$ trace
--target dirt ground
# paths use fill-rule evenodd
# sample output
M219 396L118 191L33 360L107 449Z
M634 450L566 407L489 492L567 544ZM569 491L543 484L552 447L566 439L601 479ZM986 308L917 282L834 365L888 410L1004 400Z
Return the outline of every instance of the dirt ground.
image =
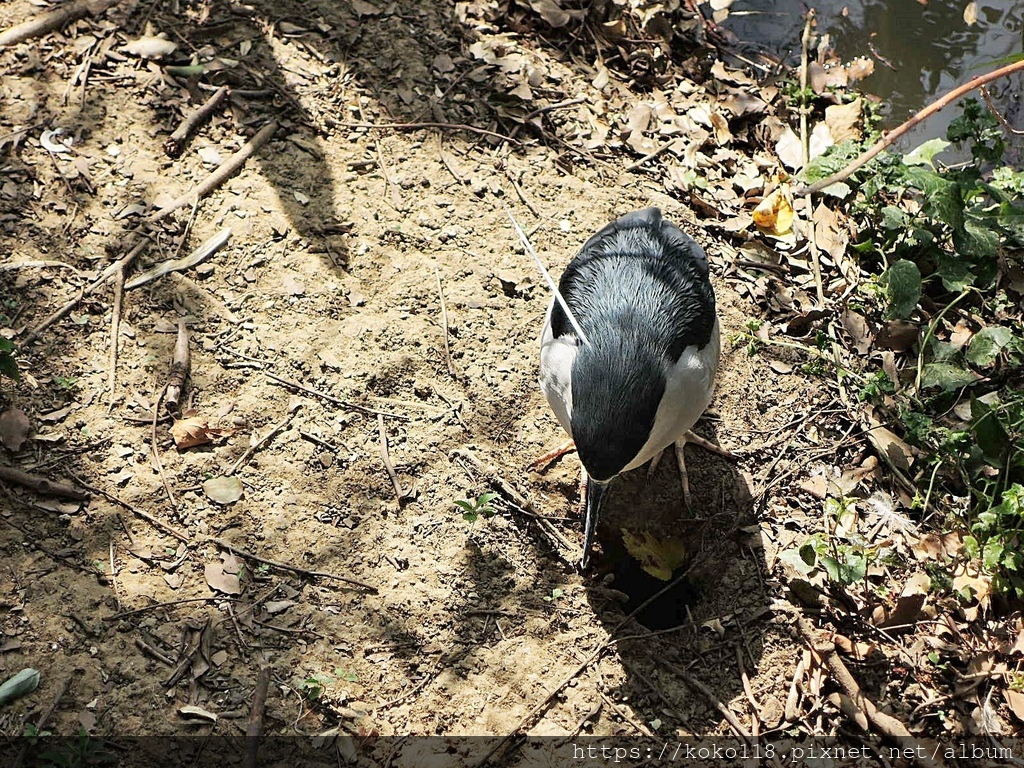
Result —
M774 603L783 595L775 555L797 540L818 503L798 490L802 478L862 462L865 444L841 438L848 424L829 414L830 396L782 355L752 357L732 336L761 314L699 207L641 172L625 172L637 155L565 143L550 126L572 125L574 106L541 115L545 128L517 127L516 144L466 130L373 130L342 123L448 122L508 133L501 98L468 51L473 42L522 46L548 69L531 87L542 104L602 98L590 71L527 9L490 24L470 4L256 0L246 6L226 2L124 3L109 13L0 52L0 249L5 263L62 262L0 271L3 309L11 329L35 326L123 253L146 214L189 190L272 118L280 122L274 137L216 192L160 221L138 267L186 254L226 227L231 240L203 265L123 293L114 396L108 385L113 289L104 285L18 352L24 379L0 383L0 411L23 410L33 431L18 452L3 448L3 464L94 489L86 502L53 499L10 485L0 501L0 679L30 665L42 673L39 690L0 711L0 733L18 735L61 694L47 726L60 734L241 734L261 665L272 668L265 725L268 733L506 735L524 726L536 735L729 733L721 712L683 680L692 675L749 727L755 699L763 729L778 728L802 647ZM529 518L498 501L498 514L469 523L454 503L494 488L458 451L468 451L528 498L578 548L578 460L571 454L538 471L530 463L564 439L537 386L538 338L550 295L516 238L504 209L511 208L556 276L588 236L617 215L655 204L701 241L709 251L723 332L723 353L715 400L696 430L738 453L734 462L687 448L697 509L684 511L674 461L615 481L592 570L581 576ZM191 95L158 64L123 52L148 24L203 61L216 51L237 94L172 160L163 153L164 139L208 90ZM172 505L152 452L152 413L166 378L180 318L191 333L191 372L186 407L229 433L204 446L176 451L163 418L154 434ZM624 617L667 583L644 574L622 547L622 530L682 541L685 578L624 626ZM219 505L202 489L252 449L236 471L244 489L238 502ZM211 536L265 559L367 582L377 591L235 557ZM527 716L611 634L635 636L609 648L533 718ZM35 3L16 0L0 5L0 27L37 14ZM72 138L69 152L48 152L40 136L60 127ZM382 458L382 435L405 498L399 500ZM810 416L786 442L774 441L795 419ZM419 764L398 749L392 765Z

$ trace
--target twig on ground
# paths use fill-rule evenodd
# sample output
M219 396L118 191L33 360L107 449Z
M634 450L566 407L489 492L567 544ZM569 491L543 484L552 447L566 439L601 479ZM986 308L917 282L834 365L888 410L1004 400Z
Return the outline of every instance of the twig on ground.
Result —
M385 185L385 191L389 194L391 207L397 211L402 210L402 204L401 195L396 184L392 180L387 168L387 164L382 151L380 141L373 143L377 158L377 165Z
M54 699L50 705L35 724L35 729L36 733L41 733L69 688L76 671L64 679L60 686ZM11 768L19 768L24 760L30 745L30 741L27 738L16 756Z
M211 542L242 557L279 569L293 572L304 576L325 578L343 582L358 586L375 594L379 591L377 587L357 579L332 573L305 569L300 567L261 557L238 547L218 537L207 537L207 541Z
M1024 130L1017 129L1011 126L1007 120L996 107L986 86L980 86L979 89L990 112L1011 135L1018 136L1024 136Z
M439 122L382 123L354 122L337 122L336 125L347 127L383 130L418 130L432 128L446 130L465 131L493 137L516 144L521 143L514 138L492 131L464 124L458 124Z
M192 202L203 198L216 189L228 179L241 169L246 160L268 142L274 134L278 126L277 121L271 121L257 132L254 136L224 162L201 183L152 214L145 220L150 224L161 220L179 208Z
M537 116L553 111L581 104L587 102L586 98L579 97L565 100L535 109L522 118L522 122L527 122Z
M190 371L190 352L188 331L183 319L179 319L178 326L178 332L167 381L165 399L167 410L172 413L178 411L181 399Z
M386 471L390 479L396 494L397 499L400 503L409 497L410 491L403 488L398 477L390 457L388 446L387 433L383 416L378 414L378 427L380 451L380 455Z
M506 166L505 171L506 177L508 178L521 202L527 207L536 218L541 219L541 215L534 205L529 201L517 180L510 170Z
M447 658L443 655L434 667L430 672L424 674L421 680L411 689L390 700L384 702L370 709L367 714L379 712L391 708L400 704L414 696L418 693L437 677L446 662Z
M124 271L122 267L115 272L114 287L114 298L111 319L110 342L108 365L108 382L109 394L107 410L108 415L112 411L116 397L117 369L121 312L124 292Z
M848 178L912 128L969 92L1000 78L1024 69L1024 60L1020 60L983 75L979 76L951 91L918 112L908 120L888 133L873 146L840 171L826 178L795 191L793 196L803 196L820 191L838 182Z
M260 670L253 695L245 742L245 751L242 766L246 768L256 768L257 764L259 743L264 729L264 718L266 702L271 674L271 667L263 666Z
M62 318L76 306L84 298L92 294L120 271L125 272L134 260L145 248L150 243L149 235L142 235L140 241L133 246L125 256L110 265L90 284L79 291L78 295L49 316L27 334L22 343L27 344L32 343L48 327Z
M121 612L108 616L102 617L102 621L115 621L137 615L147 612L164 608L176 607L183 604L202 602L206 603L211 602L241 602L241 600L236 598L230 598L219 595L212 595L207 597L191 598L186 598L178 600L165 602L155 603L139 608Z
M170 658L157 649L145 642L142 638L136 637L135 644L140 650L169 667L175 667L175 662Z
M226 476L233 476L249 459L253 454L269 442L272 438L285 429L294 417L301 406L301 402L296 401L290 404L285 418L275 425L256 443L250 446L235 462L226 472Z
M53 496L75 500L86 500L90 497L86 491L53 481L41 476L32 474L10 467L0 466L0 479L12 483L27 487L42 495Z
M449 335L449 325L445 298L442 283L438 269L435 266L434 270L437 283L441 312L443 336L446 365L450 375L454 377L456 374L450 350Z
M159 449L157 439L157 426L159 410L161 402L167 390L166 383L161 390L154 407L153 416L151 423L151 443L153 462L169 500L172 510L177 511L177 505L171 487L164 471L163 465L159 453Z
M536 716L545 710L560 692L581 674L606 651L618 643L638 638L634 636L615 637L615 634L638 614L674 587L687 576L692 567L690 566L654 594L644 601L614 626L606 640L598 645L596 649L552 690L531 710L520 721L517 726L500 740L479 760L474 764L474 768L478 768L489 763L492 757L522 730L535 721Z
M91 486L75 475L71 474L72 479L82 487L92 493L102 496L110 501L119 505L166 533L186 544L190 544L192 540L188 535L170 525L159 520L149 513L100 488Z
M0 32L0 47L9 46L44 35L86 15L97 16L122 0L78 0L50 11Z
M125 284L125 290L133 290L172 272L184 271L201 263L210 257L226 244L230 238L232 230L228 227L220 231L204 242L188 256L163 262L134 277Z
M312 388L295 381L285 378L264 370L264 374L272 380L282 385L322 399L337 406L369 415L381 415L388 418L406 421L411 420L408 416L377 410L349 402Z
M800 615L795 615L795 625L800 636L822 660L832 679L866 717L876 731L885 738L898 744L913 737L904 724L896 718L879 710L875 704L867 697L836 651L834 643L816 638L814 630L808 620ZM912 759L916 764L930 768L945 765L941 759L927 757L919 749Z
M534 505L501 477L495 468L484 465L476 456L464 449L456 449L452 455L468 462L477 473L489 484L497 488L513 505L528 513L529 519L536 522L540 530L549 541L557 555L567 563L576 564L579 560L579 548L570 543L550 521L536 509ZM566 556L565 551L573 553L573 556Z
M737 665L745 695L751 707L751 736L756 741L759 735L761 706L755 698L745 666L743 658L743 646L738 642L735 646Z
M229 96L230 90L228 86L221 86L199 107L186 116L165 142L164 149L167 155L173 158L179 157L183 150L185 141L197 127L209 119L225 99Z

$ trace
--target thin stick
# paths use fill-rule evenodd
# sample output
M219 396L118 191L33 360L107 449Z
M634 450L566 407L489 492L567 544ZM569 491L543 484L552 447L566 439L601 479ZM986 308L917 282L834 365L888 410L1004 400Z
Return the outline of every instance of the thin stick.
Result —
M514 138L492 131L464 124L457 124L438 122L385 123L351 122L337 122L336 125L347 127L363 128L383 130L387 129L404 130L417 130L431 128L471 132L496 138L516 144L521 143Z
M201 602L205 603L212 602L241 602L241 600L236 598L230 598L219 596L213 596L194 598L186 598L167 602L155 603L139 608L121 612L110 616L102 617L102 620L108 622L115 621L158 609L174 607L184 604Z
M553 546L555 553L568 563L578 562L579 556L572 558L567 557L564 553L566 551L574 553L579 552L579 548L570 543L552 523L536 509L533 504L502 478L498 474L493 468L485 466L481 461L467 450L458 449L453 452L453 456L461 458L468 462L488 483L498 488L507 499L527 513L531 519L536 521L542 532Z
M167 139L164 146L165 153L172 158L176 158L180 156L183 150L185 141L198 126L208 120L230 93L229 87L225 85L221 87L210 96L202 105L187 116Z
M806 102L806 98L808 75L808 56L811 30L815 15L814 9L810 8L807 12L801 40L802 55L801 56L800 77L801 97L800 118L802 161L802 167L806 167L809 161L809 148L807 127L809 106Z
M681 667L663 660L661 663L682 679L687 686L703 695L707 701L717 709L736 734L744 739L749 744L753 743L750 732L743 726L732 712L714 693L708 686Z
M271 121L257 132L254 136L203 181L195 187L147 217L146 221L152 223L162 220L175 210L194 201L204 198L240 170L246 160L265 144L274 134L278 126L277 121Z
M408 491L402 488L401 484L389 455L387 435L383 416L378 415L378 427L380 451L380 455L385 468L395 491L397 498L400 502L408 497Z
M260 670L253 696L249 720L246 733L245 752L242 764L243 768L256 768L257 762L259 742L264 728L264 718L265 708L271 674L271 667L263 666Z
M170 525L159 520L149 513L100 488L91 486L75 475L70 475L79 485L92 493L100 495L112 502L121 506L152 525L184 543L191 544L192 540L189 536Z
M167 389L166 383L161 390L154 407L153 418L151 424L151 441L152 453L154 465L161 479L164 488L169 500L172 510L177 511L177 505L159 455L159 450L157 442L157 428L159 409L162 400Z
M42 732L53 713L66 693L72 681L74 674L65 678L60 687L53 701L34 726L37 733ZM12 768L19 768L22 763L31 743L26 739L15 759Z
M42 495L53 496L75 500L87 500L90 496L83 490L52 481L44 477L24 472L10 467L0 466L0 480L25 486Z
M183 319L179 318L177 336L167 380L165 394L166 405L169 412L173 413L178 411L181 400L190 372L190 352L188 331Z
M951 91L918 112L908 120L887 134L873 146L859 156L845 168L833 175L793 192L795 196L802 196L823 190L833 184L848 178L902 136L921 122L971 91L998 79L1024 69L1024 59L979 76Z
M282 421L275 425L255 444L250 446L236 461L226 472L226 476L232 476L246 463L251 456L265 445L288 425L294 417L296 413L301 406L301 402L294 402L289 407L288 413Z
M124 289L124 269L120 268L115 272L114 293L114 298L111 321L110 342L108 365L108 379L109 395L107 411L108 415L112 411L116 395L116 379L119 343L120 322Z
M209 537L205 540L212 542L225 549L245 558L279 569L289 571L308 577L320 577L340 581L358 586L376 594L379 590L373 585L354 578L321 571L314 571L258 556L240 548L220 538L214 537Z
M456 374L450 350L449 335L449 325L445 298L440 276L438 269L435 266L434 270L437 283L441 311L444 347L446 364L449 374L454 378Z
M881 735L900 745L912 738L912 734L898 719L879 710L876 706L863 692L857 682L835 650L834 643L818 640L810 623L802 616L797 615L795 624L800 635L813 651L821 657L833 680L864 714ZM943 761L937 758L933 759L918 753L912 758L916 764L931 768L944 765Z
M57 8L6 30L0 33L0 47L9 46L43 35L60 28L72 21L88 15L93 16L99 15L120 2L120 0L81 0Z
M399 420L408 421L410 417L357 405L304 385L298 382L285 378L264 370L264 374L272 380L284 386L301 391L324 400L338 406L369 415L378 415Z
M491 757L527 725L533 722L536 715L543 711L560 692L581 674L608 649L620 642L632 639L635 637L614 637L616 632L652 603L678 584L689 573L690 567L638 606L612 629L607 640L602 643L577 667L568 675L540 702L520 720L519 724L494 745L481 759L474 764L474 768L479 768L489 762Z
M79 294L45 319L24 338L23 343L28 344L38 338L41 333L68 313L85 297L92 294L120 271L126 271L133 261L145 248L150 243L150 238L146 235L142 235L142 239L122 258L108 266L97 278L94 282L80 290Z

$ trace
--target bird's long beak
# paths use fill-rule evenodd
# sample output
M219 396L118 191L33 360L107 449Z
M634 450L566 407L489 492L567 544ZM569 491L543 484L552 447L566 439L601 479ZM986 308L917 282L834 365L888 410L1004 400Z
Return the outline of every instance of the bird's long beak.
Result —
M583 552L579 569L584 570L588 567L597 524L602 505L609 483L596 481L587 475L587 495L585 509Z

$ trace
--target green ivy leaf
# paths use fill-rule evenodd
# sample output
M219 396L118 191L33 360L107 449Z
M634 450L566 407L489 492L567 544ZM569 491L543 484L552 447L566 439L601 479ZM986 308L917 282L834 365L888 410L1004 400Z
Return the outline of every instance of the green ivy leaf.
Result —
M947 363L927 363L921 370L921 388L938 388L944 391L952 391L960 388L975 381L977 377L972 373L958 366Z
M952 143L940 138L933 138L925 142L903 157L903 163L908 166L921 165L925 165L934 168L934 164L933 160L935 155L946 150Z
M975 276L964 259L957 255L950 254L945 251L940 251L938 256L936 273L940 278L945 289L953 293L960 293L966 288L974 284Z
M907 260L897 260L880 277L879 283L885 291L889 304L886 310L886 318L891 319L908 319L916 306L921 294L921 273L916 264Z
M1005 451L1009 445L1009 438L998 418L996 412L986 403L972 396L971 403L972 430L978 445L982 452L987 462L993 466L1001 466L1004 460Z
M1015 339L1013 333L1007 327L995 325L984 328L973 337L965 354L965 359L973 365L983 368L993 365L1003 349Z
M963 228L953 233L954 246L959 254L974 261L985 259L994 259L998 252L998 241L997 234L982 222L972 219L967 219L963 224Z

